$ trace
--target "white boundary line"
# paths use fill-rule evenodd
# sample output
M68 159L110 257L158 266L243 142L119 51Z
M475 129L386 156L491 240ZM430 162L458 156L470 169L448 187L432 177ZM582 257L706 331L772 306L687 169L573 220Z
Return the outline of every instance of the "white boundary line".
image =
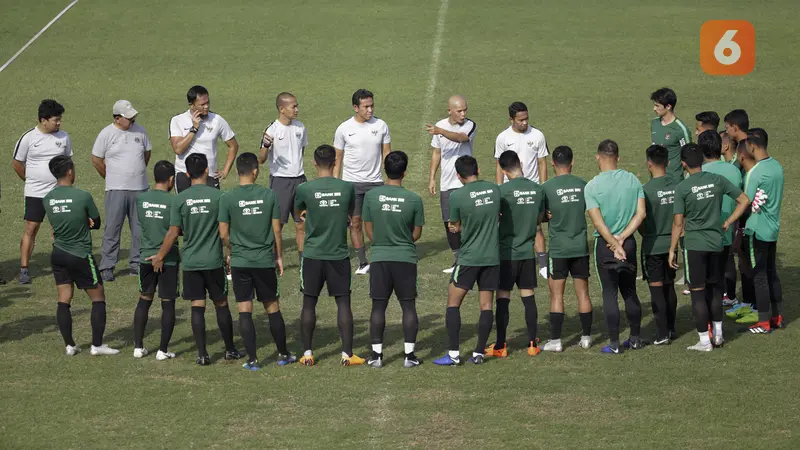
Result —
M433 103L437 82L439 63L444 32L446 15L449 4L449 0L441 0L440 7L438 14L437 24L437 28L431 55L431 62L429 72L429 81L426 93L423 114L424 123L433 123L437 122L429 117L432 113Z
M72 7L80 0L74 0L68 5L57 15L36 34L16 53L4 64L0 68L0 73L8 66L22 53L41 35Z

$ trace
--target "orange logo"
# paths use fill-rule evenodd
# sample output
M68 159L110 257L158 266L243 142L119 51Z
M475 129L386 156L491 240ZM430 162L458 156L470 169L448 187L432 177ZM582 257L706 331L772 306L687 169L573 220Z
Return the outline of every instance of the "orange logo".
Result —
M712 20L704 23L700 31L700 63L703 70L710 75L745 75L751 72L755 66L755 29L750 22L743 20Z

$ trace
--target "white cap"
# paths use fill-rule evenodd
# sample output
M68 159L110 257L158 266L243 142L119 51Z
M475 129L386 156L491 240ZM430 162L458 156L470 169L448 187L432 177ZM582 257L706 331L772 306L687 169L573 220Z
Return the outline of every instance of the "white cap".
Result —
M113 107L113 115L119 115L127 119L132 119L138 114L137 110L133 108L132 104L126 100L118 100Z

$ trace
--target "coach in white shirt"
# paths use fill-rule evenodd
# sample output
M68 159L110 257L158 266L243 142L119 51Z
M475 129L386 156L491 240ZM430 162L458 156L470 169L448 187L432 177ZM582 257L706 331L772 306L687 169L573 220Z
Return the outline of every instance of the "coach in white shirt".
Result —
M460 232L452 232L449 228L449 199L452 191L463 186L459 180L455 168L455 161L461 156L472 155L474 138L476 134L476 124L466 117L468 107L466 99L458 94L448 98L448 117L439 121L434 125L426 124L426 129L432 136L431 144L432 152L428 190L432 196L436 196L436 185L435 176L437 171L441 166L440 187L440 206L448 243L454 255L454 264L442 272L451 274L456 264L460 247Z
M189 104L189 109L183 113L173 117L170 122L170 142L176 155L175 165L176 169L175 184L176 192L180 193L191 185L191 181L186 173L185 159L192 153L201 153L206 155L208 161L209 175L206 184L219 189L220 180L226 178L232 167L238 151L238 143L235 138L235 134L227 122L220 116L210 111L210 102L208 90L202 86L197 85L191 87L187 93L187 100ZM219 137L226 143L228 150L227 158L223 170L218 172L217 155L217 141Z
M144 128L135 122L139 112L126 100L118 100L112 108L113 122L104 128L97 137L92 150L92 163L99 175L105 179L104 220L105 227L101 250L101 261L98 267L103 280L107 282L114 280L113 271L118 260L121 233L124 222L127 217L131 235L131 245L129 259L130 275L138 276L141 231L136 210L136 196L148 189L148 180L146 171L151 155L152 145Z
M69 135L60 128L64 107L54 100L48 99L41 102L38 109L38 125L24 133L17 142L14 150L13 167L18 176L24 181L25 213L24 211L25 229L20 244L21 262L19 280L21 284L31 284L31 277L28 270L28 264L34 249L36 236L46 214L43 199L56 185L56 181L49 169L49 163L53 157L62 155L69 156L73 154Z
M334 175L354 184L356 197L354 210L350 228L351 238L359 260L359 267L355 274L367 274L369 270L369 263L367 258L362 230L361 212L365 195L370 189L383 184L381 170L383 158L391 151L391 139L388 126L384 121L374 116L374 94L366 89L359 89L352 95L352 103L355 115L340 125L336 130L334 140L334 147L336 151L336 164L334 168Z
M270 170L269 184L279 200L281 230L288 221L290 212L295 223L296 233L296 242L300 261L302 256L305 233L304 220L295 214L294 206L297 186L307 181L304 171L303 161L304 149L309 144L305 128L302 122L296 120L299 111L297 99L292 93L282 92L276 97L276 107L278 111L278 119L272 122L266 129L262 138L261 147L258 159L260 164L268 162ZM276 239L282 238L278 235Z
M527 106L521 102L514 102L508 107L510 126L497 136L495 148L496 168L496 183L500 184L508 181L503 174L499 162L500 155L505 151L510 150L517 153L522 165L523 175L527 178L540 184L544 183L547 179L547 168L546 159L549 153L544 135L541 131L529 125L529 115ZM545 240L540 225L535 240L535 250L540 269L540 273L543 278L548 278L547 265L547 254L545 250Z

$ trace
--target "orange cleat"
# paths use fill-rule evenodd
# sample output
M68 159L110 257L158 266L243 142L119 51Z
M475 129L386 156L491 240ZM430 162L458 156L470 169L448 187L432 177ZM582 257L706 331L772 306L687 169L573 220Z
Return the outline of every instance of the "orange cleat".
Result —
M346 357L343 356L341 360L341 364L344 366L352 366L361 365L365 364L366 360L354 354L352 356Z
M542 350L537 346L536 342L532 341L531 341L527 350L529 356L535 356L541 353Z
M776 329L780 329L785 327L782 315L778 315L773 317L770 319L770 324L771 328Z
M490 357L488 356L493 356L499 358L504 358L508 356L508 348L507 343L504 343L502 348L495 348L496 344L492 344L485 349L485 356Z
M310 366L314 366L315 362L313 355L309 355L307 356L305 355L301 357L299 361L301 365Z

